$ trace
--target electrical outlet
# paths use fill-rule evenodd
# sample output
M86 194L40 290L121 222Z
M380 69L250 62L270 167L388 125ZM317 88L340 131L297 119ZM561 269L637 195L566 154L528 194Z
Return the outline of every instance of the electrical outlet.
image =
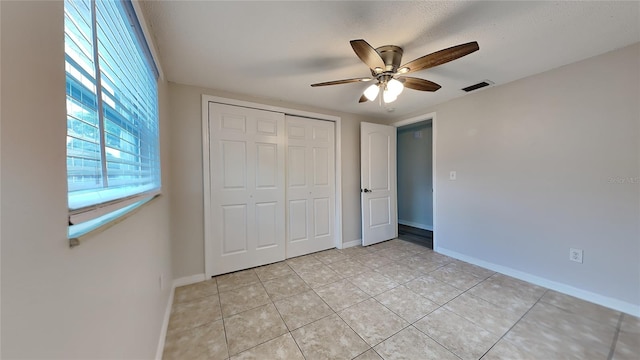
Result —
M570 248L570 255L569 259L572 261L578 262L579 263L583 263L583 251L582 249L578 249Z
M457 176L457 172L455 171L450 171L450 180L456 180Z

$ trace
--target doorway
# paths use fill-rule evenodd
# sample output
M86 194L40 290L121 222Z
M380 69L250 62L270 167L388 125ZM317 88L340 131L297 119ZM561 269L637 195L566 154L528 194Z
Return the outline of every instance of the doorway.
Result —
M408 123L404 122L395 124L397 128L397 176L398 198L398 237L404 240L415 242L433 249L434 216L433 185L433 119L424 117Z

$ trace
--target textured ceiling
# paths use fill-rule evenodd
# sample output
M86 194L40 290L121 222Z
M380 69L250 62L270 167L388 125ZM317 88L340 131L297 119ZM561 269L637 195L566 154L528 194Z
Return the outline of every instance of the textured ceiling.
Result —
M163 70L168 80L174 82L375 117L399 118L453 98L466 95L460 88L488 79L498 85L584 59L640 41L640 2L539 2L438 2L300 1L296 2L142 1L141 6L153 34ZM353 53L348 40L363 38L373 46L398 45L404 49L403 63L443 48L472 41L479 42L479 51L444 65L412 74L439 83L443 87L434 94L406 89L394 103L387 105L396 109L391 112L375 103L356 103L367 83L359 83L311 88L312 83L371 75L368 69Z

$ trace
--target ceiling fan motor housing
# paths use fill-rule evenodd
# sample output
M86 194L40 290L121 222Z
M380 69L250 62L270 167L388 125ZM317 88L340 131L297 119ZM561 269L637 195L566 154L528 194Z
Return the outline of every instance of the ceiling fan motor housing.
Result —
M390 72L395 73L400 65L403 53L403 49L397 46L393 45L385 45L375 49L379 54L385 64L385 69L383 69L383 72Z

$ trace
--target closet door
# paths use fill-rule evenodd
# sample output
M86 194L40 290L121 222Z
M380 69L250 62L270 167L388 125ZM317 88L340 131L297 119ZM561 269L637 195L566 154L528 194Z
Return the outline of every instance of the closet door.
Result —
M209 103L210 209L210 244L206 258L212 273L207 275L215 275L275 262L285 259L285 215L284 202L285 198L284 139L284 114L216 103Z
M286 199L287 235L287 258L298 256L335 247L334 223L335 219L335 141L334 122L311 119L292 116L286 116L287 156L287 184Z

